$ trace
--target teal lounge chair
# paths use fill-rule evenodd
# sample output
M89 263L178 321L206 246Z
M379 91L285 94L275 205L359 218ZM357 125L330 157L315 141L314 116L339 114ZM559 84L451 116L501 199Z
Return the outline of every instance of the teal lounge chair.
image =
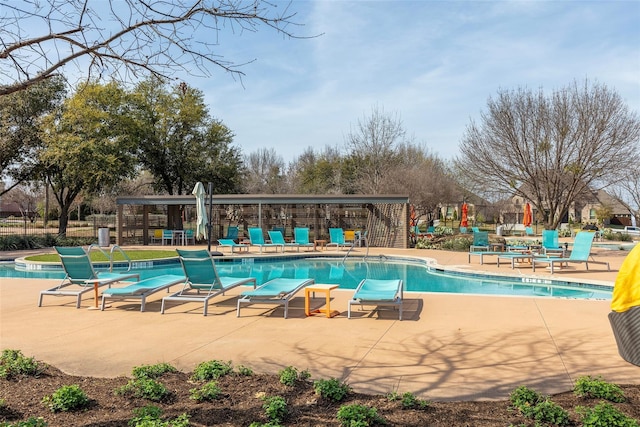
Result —
M565 248L561 247L559 243L559 234L557 230L542 230L542 250L544 255L555 254L564 257L566 254Z
M283 251L287 248L292 248L297 249L298 253L300 250L300 245L294 242L288 243L285 240L283 235L281 231L277 230L272 230L268 232L272 244L282 245Z
M473 233L480 232L479 227L471 227Z
M399 308L399 320L402 320L403 288L403 280L397 280L363 279L358 285L352 298L348 303L348 318L351 318L351 306L354 304L364 305L391 306Z
M111 288L103 291L102 296L101 310L105 310L105 302L108 300L113 300L117 299L126 300L136 299L141 301L141 312L145 312L146 299L147 297L163 290L167 290L171 287L185 282L185 277L180 275L161 275L154 277L148 278L122 288Z
M526 227L525 228L525 235L529 237L535 236L535 234L532 227L528 226Z
M480 250L487 251L490 249L489 243L489 233L485 231L483 232L477 231L473 233L473 242L470 248L470 252L475 252Z
M531 260L535 255L525 251L521 252L515 251L508 252L503 252L497 256L497 267L500 267L500 260L506 260L510 262L512 269L515 269L515 264L523 262L527 260Z
M327 247L332 246L336 246L336 248L349 247L353 245L345 241L344 232L342 228L330 228L329 231L330 241L331 242L327 243Z
M554 272L554 264L584 263L588 271L588 263L606 264L608 272L611 269L608 262L594 260L590 253L594 236L594 233L588 232L578 232L575 238L571 252L569 257L549 257L538 256L532 258L532 265L534 273L537 264L548 264L551 270L552 275Z
M252 277L240 277L220 276L217 271L213 257L205 250L194 250L192 251L177 249L180 261L184 271L186 278L183 288L178 292L162 298L161 315L165 310L165 303L169 301L184 302L199 302L204 304L203 315L207 317L209 300L231 289L241 285L252 285L255 289L256 285L256 279Z
M309 239L309 228L297 227L299 228L294 228L294 242L300 247L310 248L313 249L314 245Z
M276 278L266 282L252 291L243 292L238 300L237 307L237 317L240 317L241 305L258 304L269 304L284 305L284 318L288 318L288 310L289 302L297 292L305 287L315 283L314 279L306 278L297 279L291 278Z
M230 247L231 249L231 253L234 253L236 248L237 250L238 248L238 252L242 252L244 250L248 252L250 246L245 244L236 243L234 240L230 239L219 239L218 241L218 245L216 245L216 250L218 246L225 247Z
M227 229L227 233L224 239L237 240L239 235L239 230L237 226L229 226Z
M260 249L260 253L262 253L263 248L267 248L271 247L275 248L277 253L279 247L283 253L284 251L284 245L280 244L270 243L265 242L262 228L256 227L248 228L250 241L252 246L258 246Z
M112 284L121 281L130 281L139 279L139 274L127 272L125 273L116 273L96 271L90 260L88 253L85 249L79 246L75 247L62 247L56 246L54 248L60 257L65 274L64 280L57 286L40 292L38 306L41 307L44 295L62 296L75 296L77 299L76 308L80 308L82 297L84 293L94 290L96 286L100 287L106 285L110 287Z

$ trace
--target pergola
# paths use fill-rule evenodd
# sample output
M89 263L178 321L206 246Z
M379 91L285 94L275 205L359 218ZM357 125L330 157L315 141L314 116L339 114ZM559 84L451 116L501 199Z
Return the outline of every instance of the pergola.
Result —
M409 246L409 197L405 195L285 195L263 194L232 194L228 195L207 195L206 200L213 240L224 237L226 228L237 225L242 232L249 227L260 227L266 230L277 227L285 230L285 236L291 236L294 227L309 227L314 239L327 238L329 228L338 227L347 230L367 230L369 246L404 248ZM116 244L121 245L133 239L136 243L149 244L156 229L181 229L192 228L195 221L195 195L146 195L142 196L122 196L117 198Z

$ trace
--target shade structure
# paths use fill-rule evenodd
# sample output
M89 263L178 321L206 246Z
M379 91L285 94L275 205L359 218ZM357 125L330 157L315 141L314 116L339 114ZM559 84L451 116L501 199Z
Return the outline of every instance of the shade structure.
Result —
M531 207L529 203L526 203L525 205L523 219L523 224L526 228L527 227L531 226L532 222L532 214Z
M463 227L468 227L468 207L467 203L463 203L462 205L460 226Z
M208 219L206 209L205 199L206 193L204 186L201 182L197 182L193 189L192 193L196 198L196 209L197 213L196 232L195 237L198 238L201 236L202 238L206 238L207 234L207 227Z

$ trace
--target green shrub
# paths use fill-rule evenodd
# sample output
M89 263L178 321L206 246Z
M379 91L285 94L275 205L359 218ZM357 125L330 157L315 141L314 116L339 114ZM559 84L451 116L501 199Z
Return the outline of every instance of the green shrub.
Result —
M529 418L533 416L533 408L538 404L544 400L544 396L537 392L525 386L520 386L513 391L510 395L510 401L513 407L519 410L524 416Z
M280 396L272 396L264 398L265 403L263 404L263 408L270 421L271 422L281 423L285 419L288 414L287 404L285 399Z
M185 413L172 420L164 421L160 420L163 412L161 408L154 406L146 406L146 407L134 409L134 417L128 423L129 426L136 427L187 427L189 424L189 416Z
M24 421L18 421L14 423L0 422L0 427L45 427L48 425L42 417L34 418L36 417L31 417Z
M569 424L569 413L548 398L534 406L532 418L543 424L549 424L559 426L564 426Z
M282 427L281 424L280 424L276 422L270 422L264 423L256 422L252 422L249 427Z
M166 373L170 373L177 372L177 369L171 365L166 363L159 363L161 364L149 365L144 365L133 368L133 377L137 379L146 378L152 379L157 378L161 376Z
M84 408L89 404L89 399L83 390L77 385L65 385L56 390L52 395L46 396L43 398L42 402L49 407L52 412L66 412Z
M613 402L624 402L625 398L624 393L618 385L606 382L600 377L594 378L590 376L583 376L578 379L574 387L574 392L577 396L591 398L601 398Z
M367 427L377 424L385 424L385 420L378 415L376 408L371 408L363 405L355 404L345 405L340 407L337 413L337 418L343 427Z
M161 401L166 399L170 394L164 385L153 379L145 378L131 379L127 384L115 390L117 394L131 397L142 398L153 401Z
M232 373L233 371L232 365L230 361L225 363L217 360L211 360L213 361L204 362L200 363L195 369L191 377L194 381L207 381L214 380Z
M631 418L625 415L612 405L606 402L601 402L593 408L577 407L576 411L581 415L582 421L584 427L638 427L638 421Z
M21 375L37 376L41 371L37 361L33 358L25 357L20 350L4 349L0 358L0 378L11 379Z
M308 371L297 372L299 371L296 368L291 366L289 366L283 370L279 374L281 383L287 386L293 386L298 381L302 381L306 380L311 377Z
M340 401L349 394L351 390L349 386L339 380L334 378L335 379L323 380L322 379L314 381L314 390L316 394L322 397L336 402Z
M425 408L429 406L429 402L425 400L419 399L411 392L406 392L402 394L401 401L402 407L406 409L421 408Z
M241 365L237 367L237 372L239 375L246 376L252 376L254 373L252 369L248 367Z
M195 388L190 390L190 398L199 402L207 401L211 401L220 398L222 394L222 390L217 384L216 382L212 381L203 385L201 388L197 389Z

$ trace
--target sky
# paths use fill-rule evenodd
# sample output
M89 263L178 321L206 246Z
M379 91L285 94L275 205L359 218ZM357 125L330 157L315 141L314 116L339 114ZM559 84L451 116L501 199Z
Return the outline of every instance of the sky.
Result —
M234 142L245 155L263 148L272 149L286 162L292 161L310 147L320 153L326 146L345 149L347 136L377 108L401 121L408 137L445 160L458 156L458 144L472 120L478 121L490 97L495 97L500 90L541 89L548 93L588 79L615 90L635 114L640 114L640 1L344 1L338 0L296 1L274 2L277 6L296 13L293 21L303 25L287 28L298 36L313 38L291 39L263 26L257 33L224 32L219 35L220 55L235 63L252 62L240 68L245 74L241 82L220 70L214 70L211 78L189 78L188 84L203 91L212 116L223 121L235 134Z

